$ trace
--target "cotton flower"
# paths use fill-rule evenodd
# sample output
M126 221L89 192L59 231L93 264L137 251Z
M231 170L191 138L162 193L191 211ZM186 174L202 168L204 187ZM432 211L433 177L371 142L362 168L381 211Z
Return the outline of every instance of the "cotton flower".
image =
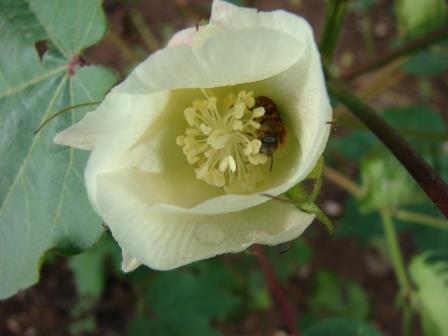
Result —
M88 114L78 123L56 135L55 143L92 151L85 172L85 181L91 203L107 225L123 251L123 269L128 272L142 263L154 269L166 270L224 253L241 251L255 243L275 245L298 237L314 219L314 215L302 212L293 205L266 197L280 195L307 177L322 154L328 137L331 111L321 67L320 58L310 26L303 18L283 11L263 12L235 6L220 0L214 0L209 25L183 30L174 35L168 45L147 58L119 85L113 88L96 110ZM260 130L264 127L268 108L256 104L260 97L268 97L275 105L286 131L285 141L270 152L260 138Z

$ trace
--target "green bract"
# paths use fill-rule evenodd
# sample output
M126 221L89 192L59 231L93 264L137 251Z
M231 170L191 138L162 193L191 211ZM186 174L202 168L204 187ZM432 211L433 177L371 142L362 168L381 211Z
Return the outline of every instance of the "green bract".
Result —
M91 202L111 230L124 252L123 270L130 271L142 263L156 269L169 269L226 252L238 252L255 243L274 245L297 238L313 220L314 216L298 210L294 205L274 200L264 194L275 196L285 192L308 176L320 157L326 144L330 128L328 124L332 113L327 94L319 56L310 26L303 18L281 11L265 13L232 5L222 1L213 1L210 24L181 31L174 36L167 47L157 52L138 65L125 81L113 89L95 111L87 114L78 124L58 134L55 142L92 151L85 173L85 180ZM249 98L251 92L256 96L266 96L275 101L287 130L287 142L274 153L275 163L271 172L264 158L256 157L260 145L252 136L244 149L231 142L240 137L233 137L232 132L251 131L258 126L247 128L243 123L255 121L242 115L252 112L261 115ZM245 190L223 188L229 181L222 174L239 173L246 161L237 158L242 152L250 156L251 165L266 165L259 178ZM199 166L193 166L202 147L186 146L199 139L206 145L207 154ZM233 100L226 108L218 104L235 93L242 100ZM226 112L232 113L232 128L223 125ZM220 113L219 119L195 125L201 117L204 121ZM218 165L204 163L208 157L216 158ZM202 132L199 138L184 139L195 132ZM227 155L215 155L217 151L227 151ZM251 172L245 174L244 181L251 178Z

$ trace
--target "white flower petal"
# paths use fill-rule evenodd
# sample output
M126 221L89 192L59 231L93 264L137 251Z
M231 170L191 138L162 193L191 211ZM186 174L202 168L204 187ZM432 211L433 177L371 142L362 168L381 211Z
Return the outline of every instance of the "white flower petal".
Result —
M255 9L249 8L239 7L225 1L219 0L214 0L212 6L212 10L210 19L210 23L227 29L238 30L249 27L265 27L285 33L300 41L313 35L312 29L306 20L301 17L291 13L281 10L266 12L260 12Z
M126 252L126 250L122 249L122 263L121 267L124 272L130 272L134 270L140 266L141 264L138 259Z
M256 9L240 7L232 4L228 2L219 0L214 0L212 4L212 8L211 13L210 22L216 24L222 24L231 26L231 24L235 24L235 29L243 25L251 26L255 26L259 25L259 21L260 19L258 11Z
M241 251L255 243L274 245L294 239L303 232L313 219L314 215L303 213L292 205L276 201L270 201L265 204L242 211L218 215L199 215L179 211L168 206L157 205L157 199L151 200L151 196L158 197L152 192L143 192L139 183L130 183L128 174L124 171L118 171L98 176L98 202L100 213L123 249L151 268L162 270L171 269L198 260L207 258L224 253Z
M270 12L258 12L254 9L242 8L221 0L215 0L212 6L211 23L232 29L243 29L247 27L268 27L282 32L301 42L305 48L297 62L285 71L263 81L242 85L238 89L254 90L257 94L269 96L276 102L288 127L288 136L286 148L276 152L275 157L274 170L271 178L259 187L269 194L276 195L284 192L307 176L323 153L331 128L327 123L332 119L332 111L327 92L319 55L310 25L302 18L281 10ZM292 135L298 143L290 144ZM277 167L286 162L289 167Z
M265 193L276 195L284 192L307 177L324 151L331 127L327 122L332 120L332 109L330 104L320 63L320 57L315 44L310 42L310 47L300 60L294 66L279 74L263 81L238 86L238 90L243 89L251 89L261 95L267 95L275 101L287 128L286 146L277 150L274 156L274 164L271 177L264 182L260 184L260 189Z
M109 131L119 127L119 123L127 118L132 113L131 106L129 103L130 98L128 95L109 93L95 111L87 113L78 123L68 128L57 134L54 139L54 142L61 145L65 145L85 150L92 150L95 146L99 138Z
M95 149L90 156L84 175L89 198L96 208L96 179L99 174L117 169L123 167L145 168L148 171L156 171L160 170L159 163L152 160L151 153L152 148L145 146L139 146L139 140L143 138L145 133L155 120L164 110L169 100L170 95L169 91L145 95L119 95L120 99L116 101L115 109L119 109L130 116L123 120L110 131L106 133L101 137L96 145ZM157 137L152 143L153 148L158 146Z
M285 71L261 81L240 85L243 89L254 90L259 94L270 96L277 102L282 113L286 112L284 119L288 126L289 134L285 148L276 151L273 172L269 179L259 185L258 192L250 195L225 195L211 192L202 182L188 184L196 189L198 195L203 195L203 198L194 198L199 204L190 204L189 212L201 214L223 213L242 210L266 202L267 198L258 193L277 195L284 192L305 178L310 172L322 153L330 130L326 122L331 119L331 110L320 65L320 58L308 24L302 19L284 12L266 13L257 13L253 10L241 9L250 16L256 14L252 20L262 14L271 25L281 25L284 20L292 20L289 26L288 34L293 35L301 41L303 48L301 56L295 64ZM147 158L154 163L169 161L173 164L165 164L157 170L143 169L147 171L164 171L166 181L169 176L183 176L187 179L196 179L187 171L192 171L192 167L188 165L176 144L176 137L183 132L184 123L179 123L183 109L194 99L187 94L185 98L173 93L173 100L180 101L177 108L170 108L165 117L166 121L160 123L153 134L147 137L147 141L134 148L132 157ZM106 150L98 150L103 154L93 153L98 161L108 161L106 169L96 170L89 168L90 176L128 166L133 166L142 168L142 164L130 164L129 159L124 161L122 156L112 153L116 151L106 142L103 146ZM121 141L119 132L112 136L112 141ZM119 159L115 164L110 164L110 154ZM147 67L155 66L149 59L146 63ZM176 179L183 186L187 182ZM181 207L181 204L163 203ZM227 5L231 8L239 8L232 5ZM234 91L242 89L237 86ZM128 142L127 149L132 146ZM215 197L208 198L212 193ZM183 59L181 65L186 65ZM132 82L131 77L126 82ZM154 71L161 70L156 67ZM172 151L167 149L172 147Z
M199 46L178 45L160 50L139 65L135 69L117 90L124 93L143 94L163 90L169 90L181 88L208 88L225 86L261 80L282 72L295 63L301 56L306 47L301 41L281 32L264 27L248 28L236 31L230 30L220 31L213 35L208 32L211 28L204 29L202 34L210 34Z
M326 93L317 50L308 24L301 18L281 11L270 13L259 13L251 9L244 9L222 2L215 2L211 20L219 25L233 28L262 25L278 28L286 27L283 31L296 39L296 43L280 43L281 48L274 47L271 40L278 41L275 31L272 35L246 30L246 36L238 31L230 37L228 31L219 36L227 37L223 50L218 38L210 37L201 49L195 49L185 46L164 58L161 50L159 57L150 58L140 66L141 70L137 71L111 93L95 112L87 115L80 123L65 131L57 138L61 142L89 149L110 129L120 127L108 136L100 148L93 153L86 172L87 187L93 203L95 198L95 175L124 167L132 167L151 172L164 170L169 177L175 173L188 179L192 176L185 171L192 167L182 163L184 158L175 144L175 138L182 133L182 127L175 111L169 111L171 115L166 124L157 129L155 134L147 137L145 141L138 141L150 125L137 118L127 122L122 122L122 116L145 114L143 106L147 100L150 105L151 96L145 94L143 98L138 95L116 94L126 90L129 85L139 91L136 87L141 84L147 90L179 85L198 85L204 81L204 86L211 85L209 81L214 80L217 69L225 69L226 74L241 74L240 70L230 71L225 67L213 65L213 62L228 62L228 55L221 59L222 51L232 49L229 45L243 43L246 39L261 48L259 52L242 53L254 55L268 55L267 60L261 57L248 75L256 72L258 76L265 77L264 70L281 73L259 82L248 84L248 89L258 88L256 92L270 96L285 106L284 111L288 111L288 131L294 134L296 139L289 136L286 147L275 154L275 162L272 176L260 186L259 191L274 195L282 193L307 176L323 151L330 128L326 123L331 117L331 110ZM237 211L266 202L266 197L255 194L249 195L221 195L214 193L218 197L208 199L204 197L202 202L193 206L189 211L204 214ZM286 71L279 69L276 61L271 63L270 51L262 49L269 45L274 55L280 54L288 65L298 56L298 61ZM186 68L185 58L178 56L184 52L194 55L196 64L193 68L186 67L193 72L191 77L187 71L170 71L177 68ZM168 160L176 164L161 166L161 161L167 161L170 144L174 151ZM200 192L203 182L195 185L198 190L198 194L209 195L209 190L204 193ZM225 11L226 15L217 16L215 6ZM168 131L173 137L172 145L166 138ZM159 82L166 77L164 71L168 71L168 83ZM142 106L138 112L131 111L136 106ZM194 29L183 34L197 33ZM194 75L195 66L199 72ZM194 83L187 83L192 77ZM230 83L224 80L221 85ZM233 37L242 39L234 41ZM157 59L163 63L161 67ZM286 51L282 56L283 47ZM140 79L146 82L140 84ZM179 107L179 113L184 107ZM89 147L83 142L89 142ZM251 39L253 32L255 37ZM175 83L179 79L180 83Z
M214 0L210 25L187 29L176 34L169 43L168 47L157 52L138 66L127 79L110 93L96 111L87 114L79 123L57 135L55 142L93 151L84 174L89 196L96 210L110 227L113 234L123 249L123 270L129 271L137 267L140 262L157 269L169 269L197 260L228 252L239 252L254 243L275 244L295 239L310 223L315 216L299 211L292 205L272 200L261 194L279 195L307 177L322 153L331 128L325 123L331 119L331 109L327 95L318 52L310 25L301 18L283 11L260 13L253 9L241 8L219 0ZM218 97L223 97L230 92L244 90L270 97L277 105L287 128L287 143L275 152L272 174L258 185L255 192L249 195L232 195L198 180L193 166L189 165L176 140L188 127L182 112L196 99L202 98L204 87ZM223 166L234 167L229 160Z
M194 40L198 33L198 31L194 28L187 28L177 32L169 41L167 45L168 47L172 47L181 44L192 45ZM198 29L202 29L202 27L198 27Z

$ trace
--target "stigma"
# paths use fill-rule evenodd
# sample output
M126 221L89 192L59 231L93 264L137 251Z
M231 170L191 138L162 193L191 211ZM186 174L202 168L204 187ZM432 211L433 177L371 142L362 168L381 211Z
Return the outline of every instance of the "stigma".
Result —
M177 137L176 142L182 149L188 163L193 166L196 178L205 182L210 185L224 188L225 192L232 193L242 193L254 191L258 182L265 178L268 172L266 165L269 157L261 152L262 142L258 137L258 131L262 125L257 121L265 114L265 108L261 106L256 107L253 92L240 91L236 94L229 93L223 102L217 102L219 98L202 89L205 99L194 100L191 105L184 110L184 116L188 125L184 134Z

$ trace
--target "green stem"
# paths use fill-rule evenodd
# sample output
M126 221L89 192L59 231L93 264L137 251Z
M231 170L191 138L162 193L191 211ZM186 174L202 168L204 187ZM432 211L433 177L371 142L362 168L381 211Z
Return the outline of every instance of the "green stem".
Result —
M405 295L409 294L411 291L411 287L407 277L406 271L403 259L399 245L393 221L390 213L386 210L380 210L384 230L385 236L394 270L401 292Z
M418 51L426 48L432 44L436 43L448 38L448 27L445 27L430 33L420 38L413 40L399 48L383 55L368 63L355 68L346 72L342 74L339 78L343 80L350 80L358 76L372 71L382 67L400 57L417 52Z
M140 12L134 9L130 9L129 14L131 21L140 35L149 51L154 51L160 48L160 45L157 39L148 26Z
M362 34L364 45L368 55L369 59L374 59L376 55L376 51L374 41L372 34L372 25L373 27L372 21L370 15L372 15L368 12L364 11L361 23L362 25Z
M412 331L412 322L413 312L412 307L408 304L403 307L403 312L402 319L403 317L402 324L402 335L408 336L406 335L411 335Z
M340 173L334 169L328 166L325 166L324 171L324 175L335 184L357 197L361 197L362 191L361 187L354 183L351 179Z
M439 229L448 230L448 221L431 216L405 210L395 210L390 214L395 218L406 221L412 222L429 226L434 227Z
M406 210L396 209L390 209L392 217L401 220L411 222L417 224L429 226L435 228L444 230L448 230L448 221L432 216L416 212ZM358 185L348 177L342 174L327 165L324 169L324 173L325 177L338 186L342 189L348 192L356 197L362 197L362 188Z
M328 81L327 85L330 94L352 111L356 117L362 121L388 148L407 170L447 219L448 217L448 185L438 176L427 162L392 128L376 113L376 111L355 95L341 83L336 81Z
M321 39L320 49L324 63L329 64L332 59L339 35L345 16L347 9L347 0L329 0L326 15L325 23Z
M387 210L380 210L386 240L390 256L397 281L399 285L401 298L409 298L412 289L406 271L397 236L392 218L390 214ZM411 320L409 315L412 314L408 302L404 301L403 310L403 335L408 335L409 333Z
M107 37L120 51L124 57L125 58L133 64L137 63L141 61L141 59L122 37L111 30L109 30L107 36Z

